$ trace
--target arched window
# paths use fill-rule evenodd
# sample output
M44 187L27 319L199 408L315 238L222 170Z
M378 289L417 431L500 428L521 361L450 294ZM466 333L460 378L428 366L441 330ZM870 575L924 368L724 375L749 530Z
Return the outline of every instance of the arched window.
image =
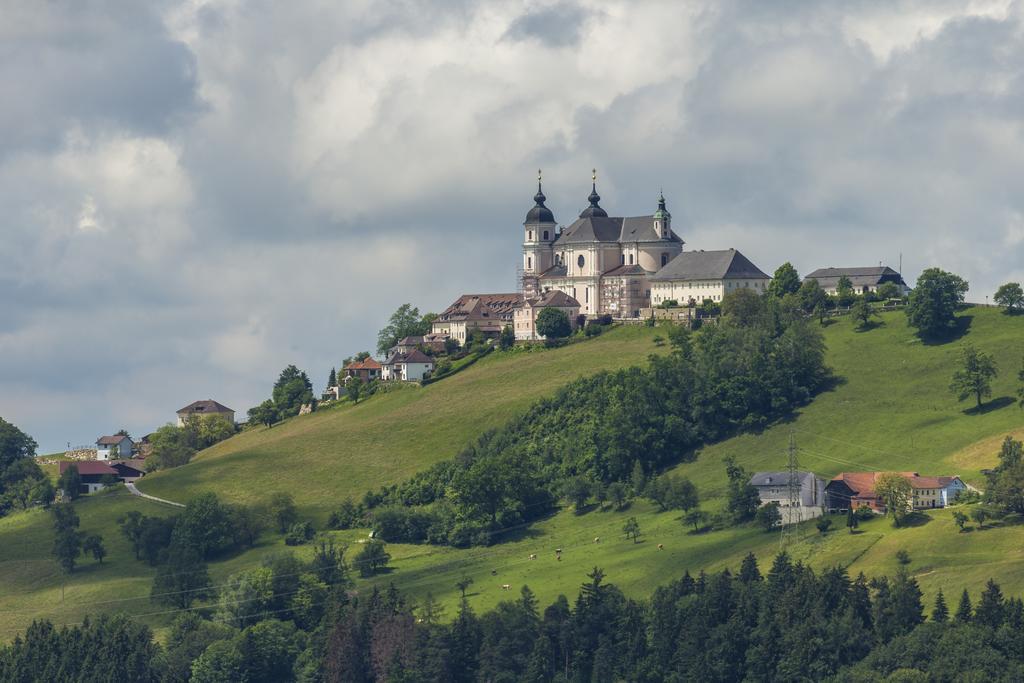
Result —
M532 257L528 257L527 262L527 267L528 269L532 269Z
M528 241L532 241L532 230L530 231L528 231Z
M668 262L669 258L669 254L667 253L662 253L661 256L661 265L664 267Z
M583 268L585 264L585 259L583 255L582 254L578 256L577 262L579 267Z
M549 238L549 231L545 230L544 232L543 230L543 240L547 241Z
M622 254L620 256L620 263L624 265L625 263L625 256L626 255Z
M629 264L632 265L633 265L634 261L634 256L631 252L629 255Z

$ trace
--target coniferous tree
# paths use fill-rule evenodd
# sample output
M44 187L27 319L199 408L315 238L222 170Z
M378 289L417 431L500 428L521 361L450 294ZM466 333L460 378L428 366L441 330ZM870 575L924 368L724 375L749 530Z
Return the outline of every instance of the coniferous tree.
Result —
M1003 623L1005 606L1003 596L1000 587L993 579L989 579L983 592L975 612L974 622L993 629L997 628Z
M326 387L329 389L337 385L337 375L336 368L332 367L329 374Z
M757 562L756 558L752 552L746 555L742 561L738 577L741 582L747 584L756 582L762 579Z
M973 617L973 609L970 597L966 587L962 593L955 616L955 621L959 623L968 623L972 621Z
M940 589L936 597L934 607L931 616L932 621L939 623L947 623L949 616L949 612L944 597L943 593Z
M851 505L847 512L846 525L848 529L851 534L856 530L859 525L856 513Z

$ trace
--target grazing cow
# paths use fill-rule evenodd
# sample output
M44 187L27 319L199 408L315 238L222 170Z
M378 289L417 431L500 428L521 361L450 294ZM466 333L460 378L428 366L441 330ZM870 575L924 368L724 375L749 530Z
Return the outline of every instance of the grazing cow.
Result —
M556 548L555 552L557 553L555 554L561 554L562 550L561 548Z
M594 539L594 543L598 543L600 542L600 538L599 537L595 537Z
M535 554L530 554L529 557L530 560L535 560L537 559L537 555Z
M506 591L511 590L511 585L509 584L503 584L502 586L502 590Z
M657 547L659 551L664 549L664 545L659 543Z

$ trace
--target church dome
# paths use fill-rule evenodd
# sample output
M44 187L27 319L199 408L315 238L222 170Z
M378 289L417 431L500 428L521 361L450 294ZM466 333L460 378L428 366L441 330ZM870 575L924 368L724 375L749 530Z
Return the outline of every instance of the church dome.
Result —
M554 223L555 219L552 211L545 205L546 197L543 193L541 187L540 173L538 171L538 190L534 197L535 206L530 209L526 215L525 224L540 223Z
M607 213L598 203L601 199L596 190L596 170L594 170L592 176L592 191L588 198L590 205L580 214L580 218L603 217L608 217Z

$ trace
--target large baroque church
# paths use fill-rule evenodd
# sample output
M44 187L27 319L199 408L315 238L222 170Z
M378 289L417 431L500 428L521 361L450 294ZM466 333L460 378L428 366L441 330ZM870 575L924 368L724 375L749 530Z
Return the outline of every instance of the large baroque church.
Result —
M682 302L710 300L717 301L735 287L752 287L763 291L770 278L736 250L683 252L684 240L672 230L672 218L663 195L659 196L656 210L651 216L611 217L601 206L594 172L588 206L573 223L563 229L557 226L553 212L546 206L539 173L537 194L524 222L524 234L521 288L526 299L538 297L547 292L560 291L580 302L580 312L590 316L607 314L617 318L637 317L641 309L670 300Z
M553 212L546 206L539 173L537 194L524 222L522 277L522 292L528 299L552 290L561 291L579 301L581 313L592 315L610 314L615 317L635 317L640 309L649 306L651 298L649 278L682 253L684 241L672 230L671 217L663 195L659 197L656 211L652 215L631 217L611 217L599 204L601 198L596 191L596 171L592 178L592 190L588 198L589 205L572 224L562 230L557 226Z

